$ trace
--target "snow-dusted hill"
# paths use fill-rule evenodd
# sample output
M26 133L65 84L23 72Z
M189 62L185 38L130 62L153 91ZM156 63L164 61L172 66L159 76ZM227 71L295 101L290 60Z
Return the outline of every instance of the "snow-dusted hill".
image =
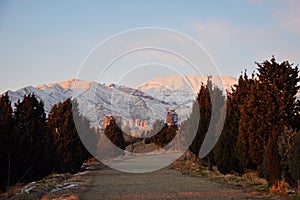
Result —
M44 102L46 111L48 114L54 105L71 97L77 99L80 112L90 120L93 126L102 126L103 116L111 114L121 116L123 120L147 120L150 124L157 119L165 119L167 109L176 109L179 116L182 121L188 116L191 110L192 103L195 98L200 86L202 82L206 83L206 78L197 76L189 75L191 76L175 76L159 77L152 80L148 81L136 89L112 84L107 85L98 83L72 79L56 83L46 84L35 87L30 86L14 91L8 91L8 93L13 105L26 94L34 93L38 99ZM237 81L233 78L223 75L222 80L226 90ZM218 82L213 79L213 82Z
M142 85L138 86L138 89L155 97L163 101L170 102L180 102L184 104L188 103L195 99L195 96L199 91L201 84L206 84L207 80L207 77L192 75L180 76L179 74L174 76L167 76L157 77L148 81ZM219 77L215 76L212 76L212 83L222 89L222 84L224 90L230 90L233 85L237 83L237 79L229 76L223 76Z
M67 99L68 98L76 98L79 104L79 111L90 120L93 126L102 125L102 120L105 115L112 114L122 116L123 119L127 120L131 119L150 120L150 122L155 119L163 119L165 116L165 110L168 105L168 103L159 100L149 95L137 90L123 86L118 86L113 84L107 85L101 84L94 82L83 81L81 80L70 79L62 82L40 85L36 87L29 86L15 91L7 91L13 106L18 100L22 100L24 95L27 94L34 93L38 99L43 101L45 106L45 110L48 114L54 105Z
M162 84L163 85L171 89L177 89L181 90L185 89L189 89L191 88L194 92L195 93L199 92L200 87L202 83L206 84L208 76L186 75L174 75L172 76L165 76L157 77L153 79L149 80L145 83L139 86L141 88L144 90L156 88L160 88ZM220 86L222 80L222 83L225 90L230 89L230 87L236 83L237 83L237 79L233 77L229 76L212 76L212 82L217 85Z

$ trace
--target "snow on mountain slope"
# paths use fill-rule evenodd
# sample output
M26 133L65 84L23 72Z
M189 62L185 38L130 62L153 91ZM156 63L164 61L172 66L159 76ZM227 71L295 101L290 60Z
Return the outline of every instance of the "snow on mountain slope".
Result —
M22 100L24 95L27 94L34 93L38 99L43 101L45 106L45 110L48 114L52 107L56 104L64 101L68 98L76 98L79 104L79 111L90 120L93 126L101 126L102 124L103 116L111 114L120 116L125 120L135 119L144 120L148 120L150 124L156 119L164 119L166 114L166 107L168 107L168 103L159 100L141 91L123 86L118 86L113 84L107 85L101 84L94 82L83 81L81 80L70 79L62 82L40 85L35 88L31 86L25 87L16 91L8 91L8 93L13 106L18 100Z
M45 110L48 114L52 107L56 104L64 101L68 98L76 98L79 104L79 111L90 120L93 126L102 126L103 116L111 114L120 116L125 120L147 120L150 126L156 119L165 119L167 109L175 109L179 116L179 122L185 119L189 116L192 106L192 104L197 94L202 83L206 83L208 77L194 76L196 75L181 76L170 76L158 77L148 81L135 89L123 86L112 84L106 85L87 81L71 79L61 82L41 85L34 87L30 86L14 91L8 91L13 106L18 100L22 100L25 94L34 93L38 99L43 101L45 106ZM231 86L237 82L237 79L229 76L220 76L225 90L230 90ZM220 84L214 76L212 80L216 85ZM300 100L300 93L298 93L298 97Z
M16 91L13 91L9 90L8 93L13 106L18 100L22 100L24 95L27 95L33 93L35 94L38 100L42 100L44 103L45 110L48 114L54 105L67 99L71 97L73 92L72 87L72 83L73 83L75 79L71 79L69 80L63 81L61 82L48 84L40 85L35 88L35 87L30 86L22 88ZM90 83L85 81L82 81L83 88L88 89Z
M156 119L164 119L166 114L165 107L167 103L158 100L140 91L130 88L123 86L118 86L113 84L107 85L100 84L96 83L92 83L91 88L82 93L81 91L74 90L73 97L75 97L79 104L79 109L81 113L85 116L95 125L100 123L105 115L112 114L116 116L121 116L123 119L128 121L137 119L142 120L146 120L152 123Z
M171 89L189 89L191 88L195 93L199 92L200 87L202 83L206 84L207 80L207 76L203 77L204 76L190 75L175 75L171 76L167 76L157 77L148 81L140 86L141 88L146 89L160 88L161 86L162 85L170 88ZM219 76L221 77L216 76L212 76L212 82L218 85L220 85L220 81L222 81L222 83L225 89L230 89L230 88L233 84L237 83L237 79L233 77L229 76Z
M207 77L192 75L187 75L183 76L179 75L172 76L167 76L157 77L148 81L142 85L138 86L138 89L155 97L162 101L171 102L176 102L180 104L185 104L194 100L196 96L199 91L201 84L206 84L207 80ZM237 83L237 79L229 76L222 76L219 78L216 76L212 76L212 83L219 87L223 84L223 88L226 90L230 90L233 85Z

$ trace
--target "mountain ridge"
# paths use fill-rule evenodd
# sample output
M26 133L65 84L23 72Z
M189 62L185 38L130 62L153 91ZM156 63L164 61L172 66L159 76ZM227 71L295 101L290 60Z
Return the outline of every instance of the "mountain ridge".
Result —
M206 83L207 77L192 75L178 76L168 76L156 77L147 81L136 88L131 88L123 85L111 84L104 84L91 81L79 80L73 78L63 81L46 84L42 84L35 87L31 86L24 87L15 91L9 90L7 91L13 106L18 100L22 100L24 96L34 92L38 100L43 100L46 113L48 114L54 105L69 98L76 98L79 104L79 111L91 121L92 126L102 126L102 120L105 115L113 114L121 116L126 120L148 120L151 125L155 119L165 119L166 109L176 109L180 116L181 121L188 117L193 103L201 85ZM228 76L220 76L225 90L229 90L238 81L234 77ZM213 83L217 85L220 80L216 77L212 76ZM300 96L298 92L298 99Z

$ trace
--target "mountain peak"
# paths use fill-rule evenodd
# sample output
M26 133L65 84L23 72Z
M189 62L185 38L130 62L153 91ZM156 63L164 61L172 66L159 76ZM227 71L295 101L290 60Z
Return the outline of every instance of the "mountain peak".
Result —
M50 88L59 87L62 89L66 90L69 89L73 89L76 85L76 88L84 88L89 89L92 83L92 82L81 80L73 78L71 78L64 81L56 82L48 84L45 84L37 86L37 89L41 90L45 90Z
M208 76L186 75L172 75L170 76L166 76L156 77L139 86L138 88L142 88L141 89L146 91L150 89L154 89L154 88L158 89L163 87L169 90L184 90L188 89L189 90L193 90L195 94L199 92L200 87L202 83L206 83ZM214 84L218 86L224 85L223 86L225 90L230 90L230 87L236 83L237 83L237 79L233 77L229 76L214 76L213 74L212 78L213 84Z

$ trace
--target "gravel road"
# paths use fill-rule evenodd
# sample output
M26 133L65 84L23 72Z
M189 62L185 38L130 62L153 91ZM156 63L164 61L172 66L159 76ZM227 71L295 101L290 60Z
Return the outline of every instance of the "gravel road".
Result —
M192 177L183 175L178 171L165 168L161 170L149 173L140 173L136 174L130 173L125 173L109 169L94 171L92 183L87 190L80 194L79 195L79 199L87 200L96 199L268 199L268 198L261 196L257 193L249 191L245 191L244 189L231 186L210 181L209 179L198 177Z

